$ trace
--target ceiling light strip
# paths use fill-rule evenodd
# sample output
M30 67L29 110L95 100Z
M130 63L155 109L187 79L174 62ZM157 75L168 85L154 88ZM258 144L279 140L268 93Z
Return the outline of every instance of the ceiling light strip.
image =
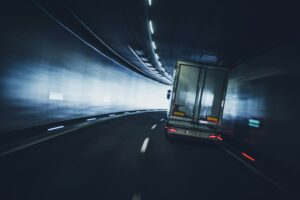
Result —
M154 30L153 25L151 20L149 20L149 26L151 34L154 34Z

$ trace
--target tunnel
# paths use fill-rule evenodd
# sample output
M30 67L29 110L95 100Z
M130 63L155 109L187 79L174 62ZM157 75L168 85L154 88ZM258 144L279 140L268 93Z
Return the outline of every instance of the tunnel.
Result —
M107 200L188 200L201 199L205 200L226 199L237 200L280 199L300 199L299 185L300 175L300 134L297 128L300 98L300 48L299 3L293 1L239 0L218 1L213 0L37 0L12 0L1 2L0 86L0 200L100 199ZM220 114L218 135L209 135L207 139L186 136L170 137L166 132L176 132L175 127L167 127L171 108L179 115L183 115L174 101L179 62L199 63L226 71L226 78L220 76L210 80L211 84L218 84L224 81L223 93L218 96L222 111L216 110ZM184 81L188 84L201 79L191 71ZM209 94L201 101L203 106L211 106L214 96Z

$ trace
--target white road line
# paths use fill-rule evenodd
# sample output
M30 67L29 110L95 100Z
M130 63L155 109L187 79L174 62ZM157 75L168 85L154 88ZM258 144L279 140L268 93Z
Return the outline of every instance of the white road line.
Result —
M81 124L74 128L64 131L57 133L53 135L54 134L50 134L47 136L42 138L22 145L2 152L0 152L0 157L7 155L26 148L40 143L57 137L74 131L90 126L90 123L86 123L88 124ZM103 118L98 121L101 122L109 120L108 118Z
M142 146L140 151L141 153L145 153L149 140L149 137L145 138L145 139Z
M133 193L133 197L132 200L141 200L141 195L137 193L135 193L134 195Z
M97 119L95 118L88 118L90 119L86 119L86 121L93 121Z
M154 124L151 128L152 130L156 128L157 124Z
M58 126L56 127L48 128L48 131L51 131L64 128L64 126Z
M164 119L163 117L160 121L162 121L160 122L164 121Z

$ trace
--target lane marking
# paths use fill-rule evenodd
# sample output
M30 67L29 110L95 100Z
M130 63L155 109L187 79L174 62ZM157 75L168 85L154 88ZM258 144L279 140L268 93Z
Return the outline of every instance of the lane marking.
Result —
M53 134L50 134L46 136L43 136L43 138L39 139L19 145L19 146L8 149L1 151L0 152L0 157L2 157L18 151L25 149L30 147L48 140L53 139L62 135L73 132L86 127L91 126L92 123L85 122L84 124L80 124L75 126L75 127L68 130L65 130L61 132ZM110 114L109 117L108 117L101 118L97 120L97 123L99 123L110 120L113 118L110 118L110 117L117 116L112 119L123 117L121 116L123 115ZM141 112L143 113L148 111L144 110L139 112ZM50 132L51 130L52 128L49 128L50 130L47 130ZM52 127L54 128L56 127Z
M140 151L141 153L145 153L149 140L149 137L145 138L145 139L142 146Z
M86 123L84 124L80 124L75 126L75 127L68 130L63 131L58 133L55 133L53 136L52 134L44 137L40 139L34 140L36 141L29 142L13 148L6 150L2 152L0 152L0 157L13 153L17 151L22 150L24 149L32 146L43 142L60 136L65 134L70 133L89 126L92 124L90 123ZM108 119L110 118L101 118L103 119L99 119L99 123L110 120Z
M160 122L164 121L164 119L163 117L160 121L162 121Z
M56 127L48 128L48 131L51 131L64 128L64 126L58 126Z
M137 193L134 193L133 196L132 200L141 200L141 195Z
M90 119L86 119L86 121L93 121L97 119L95 118L88 118Z
M152 130L156 128L157 124L154 124L151 128Z

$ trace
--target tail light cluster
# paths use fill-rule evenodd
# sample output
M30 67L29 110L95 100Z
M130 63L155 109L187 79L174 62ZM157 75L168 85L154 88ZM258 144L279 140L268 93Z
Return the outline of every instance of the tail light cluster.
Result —
M223 139L220 134L216 135L218 134L210 134L209 137L211 139L218 139L219 141L223 141Z
M166 126L165 129L166 127L167 132L172 133L176 133L177 131L177 129L175 128Z
M220 141L223 141L223 139L220 134L210 134L209 137L209 139L215 140L216 139ZM176 133L177 131L177 129L173 127L170 127L166 126L165 128L168 133Z
M216 139L218 137L216 135L212 134L208 137L211 139Z

